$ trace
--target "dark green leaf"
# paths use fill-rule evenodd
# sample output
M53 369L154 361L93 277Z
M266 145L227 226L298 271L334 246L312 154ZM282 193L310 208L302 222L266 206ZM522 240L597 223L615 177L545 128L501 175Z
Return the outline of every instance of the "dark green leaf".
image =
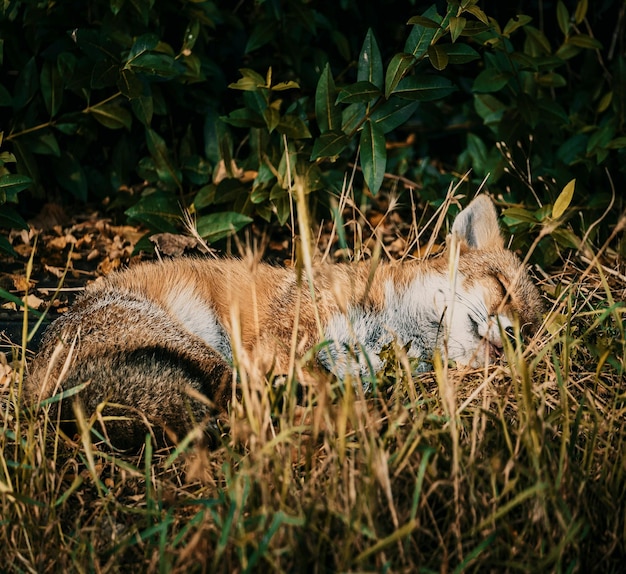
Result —
M131 107L133 112L139 121L145 126L149 126L151 123L154 111L153 99L152 96L142 96L131 100Z
M12 105L13 103L13 99L11 95L7 89L2 85L0 83L0 107L7 107Z
M272 133L275 128L279 125L281 119L279 110L272 106L268 106L263 112L263 117L265 121L269 133Z
M485 25L489 25L489 20L485 13L478 6L474 4L470 5L465 5L469 3L464 2L464 10L469 13L473 15Z
M254 204L259 204L263 203L269 199L270 192L268 188L264 186L255 186L251 192L250 197L250 201Z
M77 62L76 56L70 52L63 52L58 55L56 62L58 72L61 77L66 85L70 82L74 74L76 68Z
M86 115L79 112L80 113L63 114L54 124L54 128L60 132L67 135L73 135L77 133L81 125L85 123L87 118Z
M19 74L15 86L13 102L13 105L16 110L21 110L27 105L37 92L39 85L37 69L35 59L33 56L26 64Z
M507 223L514 224L520 222L530 223L534 224L540 222L537 218L532 212L522 208L508 208L503 211L503 217L507 220Z
M127 63L126 68L148 76L154 76L162 78L173 78L183 73L185 69L183 65L175 60L172 56L162 53L143 53Z
M253 221L250 217L234 212L223 212L219 213L214 213L199 217L196 224L197 231L207 242L211 243L228 236L238 231Z
M133 44L127 58L126 62L129 63L137 57L145 53L156 50L159 44L159 40L158 36L152 33L144 34L138 37Z
M462 17L452 16L449 22L451 39L454 44L458 38L462 33L466 26L467 22L466 18Z
M410 76L403 79L397 87L393 94L405 99L424 101L430 101L440 99L455 91L456 87L447 78L437 75L422 75L420 76Z
M473 92L496 92L502 89L508 83L510 76L509 74L503 73L494 68L488 68L484 70L476 77L472 88Z
M277 23L273 20L269 18L266 18L257 23L257 24L252 31L245 47L245 54L249 54L254 51L272 41L276 34Z
M176 232L176 224L181 218L180 206L174 194L158 191L143 196L135 205L125 211L125 214L130 218L146 225L152 230L158 232L167 232L172 233Z
M389 133L407 121L412 116L419 106L419 102L415 101L408 101L393 95L392 97L376 109L370 117L372 121L376 123L383 133Z
M221 142L227 142L225 146L230 150L227 154L229 163L232 156L232 141L227 127L223 121L218 117L214 109L210 108L205 115L204 130L204 154L213 165L217 164L224 156L220 152Z
M358 63L357 82L368 82L376 87L381 91L383 87L383 67L381 53L372 30L368 29L361 51Z
M45 105L50 117L54 117L57 113L61 105L63 97L63 80L58 70L57 63L47 60L43 63L40 77L41 91Z
M382 92L373 84L368 81L360 81L341 89L337 98L337 103L368 103L382 96Z
M22 137L22 139L32 153L44 155L51 155L57 157L61 156L61 151L59 145L55 136L48 128Z
M141 18L142 23L147 26L149 22L150 12L152 9L154 4L154 0L130 0L132 5L135 9Z
M143 80L134 72L131 69L125 68L120 71L120 75L117 84L122 94L129 99L139 98L145 95L149 94L149 88L147 83Z
M286 189L278 183L275 183L270 190L269 199L273 201L279 200L288 197L289 194L287 189Z
M349 142L349 140L343 131L328 131L316 139L311 154L311 161L324 157L336 157L345 149Z
M467 21L462 33L461 32L461 36L467 37L476 36L483 33L492 28L492 25L487 25L481 22L477 21L470 20Z
M478 52L468 45L463 43L456 43L454 44L437 44L437 47L442 50L447 54L449 64L463 64L480 58Z
M415 57L411 54L405 53L399 53L394 55L387 68L385 80L385 97L389 98L399 83L406 75L410 69L414 66L417 61Z
M565 248L574 249L578 249L581 245L581 241L571 230L564 228L558 228L552 230L550 234L553 239L561 246Z
M575 11L574 17L576 24L581 24L585 18L588 10L588 0L578 0Z
M561 144L557 151L557 156L561 161L567 165L571 165L578 159L582 157L586 154L587 144L589 137L585 134L576 134Z
M261 116L263 116L267 108L271 105L269 96L270 92L267 88L261 87L251 91L244 91L243 98L245 107Z
M476 135L472 133L467 133L467 151L472 161L472 167L473 169L479 177L486 175L486 168L488 157L488 152L485 143Z
M335 104L337 94L335 84L328 63L319 78L316 89L315 100L315 111L317 123L320 131L323 134L329 131L338 130L341 124L341 111Z
M615 126L608 122L591 134L587 146L587 153L592 153L598 150L595 148L605 148L606 146L615 134Z
M552 72L544 74L540 74L536 76L535 81L539 86L551 88L558 87L563 87L567 85L566 79L562 75Z
M311 137L311 134L305 122L300 117L290 114L286 114L281 118L277 128L278 132L285 135L290 138L299 139L306 139Z
M364 123L360 141L360 162L365 180L371 192L375 195L379 190L383 182L386 166L387 157L386 148L386 141L383 132L377 124L369 120Z
M530 55L536 56L551 53L551 45L543 32L529 25L524 27L524 32L526 33L527 39L531 48Z
M248 108L240 108L232 112L226 117L220 118L225 122L236 127L249 127L265 128L265 121L260 115Z
M567 60L572 58L578 55L583 49L570 43L565 42L556 51L555 55L562 60Z
M193 50L197 40L200 33L201 28L199 20L193 19L188 24L184 34L183 43L182 47L181 52L185 53L185 52Z
M194 185L204 185L209 182L211 173L211 165L203 158L197 155L193 155L185 158L181 163L181 169L187 181L188 181Z
M566 36L569 34L569 30L571 25L570 21L570 17L567 9L565 5L562 0L558 0L556 14L557 12L557 21L560 29L563 35Z
M428 56L432 66L439 71L445 69L448 63L448 56L444 49L439 46L435 44L430 46L427 51Z
M420 15L411 17L407 23L407 25L418 25L427 28L440 29L440 24L434 20L431 19L424 16L418 16Z
M626 136L621 136L614 139L607 143L605 147L608 149L622 149L626 147Z
M342 131L347 134L352 134L361 124L365 117L366 112L366 108L365 104L359 103L351 104L344 109L342 113Z
M602 49L602 45L597 39L593 38L586 34L577 34L572 36L567 39L567 43L575 46L587 49Z
M249 198L249 188L241 183L238 179L232 179L228 178L221 181L216 187L213 199L214 204L236 204L238 203L243 206L243 203Z
M82 201L87 201L88 188L87 179L82 164L78 161L74 155L68 152L64 152L59 159L52 163L54 173L59 184L76 198Z
M0 250L9 255L13 257L19 257L19 254L15 250L8 240L4 236L0 236ZM3 296L6 291L0 289L0 296ZM2 214L0 214L0 226L2 226Z
M405 43L404 52L410 54L417 59L421 58L426 52L437 31L430 23L424 24L425 21L441 22L441 18L437 12L436 8L434 5L421 15L426 19L423 23L414 25ZM389 76L389 72L387 72L387 77Z
M15 209L11 206L2 203L2 190L0 190L0 204L2 207L0 210L0 228L11 229L29 229L29 225Z
M284 226L288 220L291 213L291 204L288 195L283 195L285 196L272 200L272 204L274 205L276 215L279 225Z
M532 128L536 127L539 120L539 112L536 101L528 95L523 92L516 97L516 108L526 123Z
M90 82L90 87L97 89L111 87L116 85L119 75L119 65L114 61L108 58L96 62L93 67Z
M168 184L180 187L181 177L180 171L175 167L164 139L152 129L146 127L146 141L151 155L154 162L156 171L160 180Z
M20 174L5 174L0 176L0 206L7 201L12 202L17 202L17 193L29 187L32 183L31 178Z
M531 17L523 14L519 14L509 20L505 26L503 32L502 31L503 36L507 37L513 32L519 28L524 26L532 21Z
M109 4L111 11L115 16L119 13L125 2L125 0L110 0Z
M102 125L110 129L118 129L125 128L130 131L132 123L132 117L130 112L119 103L112 102L109 103L89 108L89 111L94 118Z
M214 183L209 183L198 190L197 194L195 196L193 201L193 205L196 210L199 210L210 205L214 204L217 187Z
M483 120L486 125L495 124L499 123L507 107L505 104L490 94L475 94L474 99L474 104L476 111Z

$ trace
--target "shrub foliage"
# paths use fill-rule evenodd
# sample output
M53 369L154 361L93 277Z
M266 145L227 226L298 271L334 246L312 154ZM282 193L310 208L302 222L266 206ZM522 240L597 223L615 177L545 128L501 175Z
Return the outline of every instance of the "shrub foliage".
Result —
M581 214L569 227L542 239L538 252L545 264L555 260L559 248L577 246L584 231L612 202L610 177L623 179L626 140L623 135L626 69L619 1L590 4L586 1L549 3L544 14L536 2L522 2L520 14L490 2L448 0L436 4L380 2L363 9L356 1L308 3L296 0L237 3L160 0L66 2L11 0L0 7L2 74L0 82L0 112L4 119L0 204L17 201L17 193L28 186L27 197L90 200L113 198L111 205L128 209L127 215L156 231L174 231L179 220L181 205L196 213L200 233L212 242L258 218L286 223L290 210L290 194L297 179L323 208L341 184L348 164L357 160L365 186L376 194L389 172L417 182L426 201L439 202L450 179L471 170L468 180L473 187L488 176L488 186L516 207L506 215L522 246L550 220L552 204L566 183L576 180L573 202ZM1 225L22 223L16 210L3 205ZM145 182L141 194L126 194L133 184ZM17 161L17 174L5 165Z

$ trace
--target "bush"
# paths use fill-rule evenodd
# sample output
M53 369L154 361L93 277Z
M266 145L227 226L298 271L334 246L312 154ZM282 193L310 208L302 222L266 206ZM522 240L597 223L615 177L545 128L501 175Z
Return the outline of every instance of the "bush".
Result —
M306 3L299 0L245 3L232 7L213 2L136 1L48 2L16 0L1 7L4 76L0 89L5 144L17 160L18 171L32 179L29 196L93 201L111 196L111 204L156 231L175 231L182 205L198 215L199 232L212 242L258 218L286 223L295 177L322 206L339 189L348 163L355 160L358 149L364 184L375 194L389 171L415 181L424 200L437 203L449 181L466 172L470 191L486 177L491 190L516 207L506 213L519 247L525 247L541 232L538 255L542 263L554 262L560 248L579 247L583 232L611 205L612 188L606 174L623 179L626 142L623 133L626 84L623 44L602 43L594 36L592 22L608 40L623 37L623 21L616 17L621 3L608 0L590 10L585 0L568 7L560 0L543 14L537 2L525 2L528 14L510 14L500 5L480 7L476 0L408 6L401 2L374 3L363 9L356 1ZM552 223L552 205L566 183L576 180L573 204L580 215L554 234L540 231ZM601 240L608 228L595 225L591 238ZM125 193L138 183L142 194ZM613 212L624 207L620 196ZM397 19L377 15L397 13Z

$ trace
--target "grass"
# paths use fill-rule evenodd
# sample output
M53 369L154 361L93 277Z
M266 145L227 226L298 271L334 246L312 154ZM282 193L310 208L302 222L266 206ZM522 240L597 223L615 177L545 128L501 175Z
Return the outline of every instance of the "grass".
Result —
M542 332L523 348L507 348L507 363L463 374L439 364L434 372L413 376L401 349L386 349L387 365L377 381L377 393L366 396L325 376L299 405L292 384L280 398L253 365L239 365L243 400L234 403L212 450L187 441L175 448L157 450L148 434L143 451L133 456L97 447L84 419L78 436L66 437L48 419L45 407L33 413L23 408L20 395L26 360L17 348L13 361L0 365L0 567L10 572L443 572L490 571L551 572L622 572L626 552L626 350L624 331L624 277L596 263L573 259L541 284L551 304Z

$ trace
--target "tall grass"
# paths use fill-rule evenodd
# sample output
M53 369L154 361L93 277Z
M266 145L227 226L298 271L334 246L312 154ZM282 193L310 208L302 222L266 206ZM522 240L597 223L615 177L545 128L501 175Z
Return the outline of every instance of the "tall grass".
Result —
M439 363L433 372L415 376L401 348L385 348L385 367L376 380L376 391L365 396L358 385L342 384L325 374L297 401L295 382L302 366L294 358L294 376L282 389L271 385L253 361L237 363L242 399L235 399L226 419L219 421L215 449L201 446L190 437L175 448L158 450L148 434L141 453L130 455L99 447L85 418L76 437L65 436L47 416L46 407L29 411L21 402L22 350L0 366L0 570L11 572L270 572L441 572L486 571L559 572L622 572L626 550L626 406L624 312L625 277L597 263L572 260L556 276L543 278L542 287L551 305L542 331L527 345L507 348L505 363L464 374ZM305 281L313 254L303 250ZM305 194L294 194L302 211Z

